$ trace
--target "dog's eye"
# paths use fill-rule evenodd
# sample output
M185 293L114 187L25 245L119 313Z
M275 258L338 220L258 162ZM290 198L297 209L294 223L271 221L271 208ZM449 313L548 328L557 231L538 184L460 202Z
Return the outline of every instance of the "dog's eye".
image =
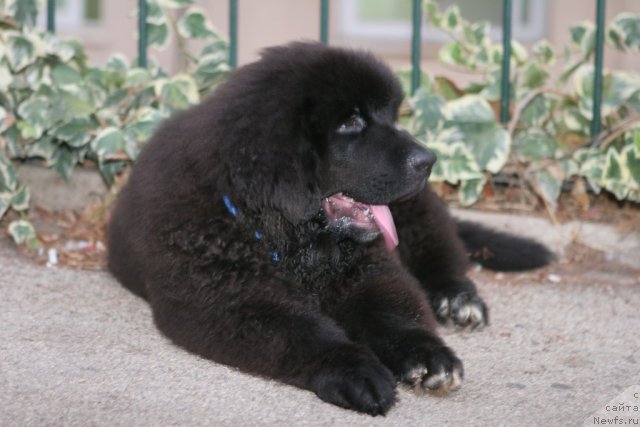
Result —
M353 114L343 123L338 127L337 132L341 134L355 134L360 132L366 127L366 123L364 119L358 114Z

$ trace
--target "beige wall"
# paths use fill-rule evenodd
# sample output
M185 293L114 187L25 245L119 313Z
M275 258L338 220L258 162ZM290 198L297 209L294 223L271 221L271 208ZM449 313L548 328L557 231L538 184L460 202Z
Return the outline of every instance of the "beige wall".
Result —
M319 36L319 0L239 0L239 45L238 55L239 65L256 59L261 48L294 40L317 40ZM61 33L74 35L85 42L92 60L97 63L102 63L114 52L121 52L131 58L136 56L136 21L130 14L137 2L133 0L103 0L103 22L101 28L95 28L72 31L60 29ZM594 21L595 0L547 0L547 38L560 50L569 40L569 26L585 20ZM372 50L396 68L409 66L410 40L386 41L355 40L345 37L341 32L338 24L340 11L338 7L339 0L334 0L331 4L330 40L332 44L367 48ZM197 4L207 10L212 21L222 34L228 34L228 0L196 0ZM605 54L605 65L612 68L640 70L640 56L636 53L620 54L608 48ZM434 62L439 45L434 42L423 42L423 55L425 68L436 74L446 74L456 79L456 74ZM607 20L624 10L640 14L640 0L614 0L607 3ZM170 46L163 52L152 51L150 55L172 70L179 68L179 57L175 46ZM464 80L465 75L458 75Z

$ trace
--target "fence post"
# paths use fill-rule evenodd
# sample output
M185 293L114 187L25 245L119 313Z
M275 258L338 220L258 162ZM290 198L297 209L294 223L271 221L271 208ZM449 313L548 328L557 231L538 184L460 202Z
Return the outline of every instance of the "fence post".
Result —
M512 12L512 0L503 0L503 12L502 16L503 20L502 24L503 32L502 43L503 47L503 51L501 75L501 88L500 111L500 120L503 124L509 121L510 92L510 70L511 46Z
M237 64L237 56L238 34L238 0L229 0L229 43L230 41L229 50L229 64L232 68L236 68Z
M605 18L605 14L606 0L597 0L596 9L596 24L595 47L593 89L593 104L591 130L591 137L595 139L601 130L601 113L602 91L603 57Z
M55 0L47 0L47 31L51 33L55 33Z
M325 44L328 44L328 38L329 16L329 0L320 0L320 41Z
M422 16L422 0L413 0L412 9L412 42L411 59L412 63L411 82L411 95L413 95L420 86L421 72L421 38Z
M147 0L139 0L138 3L138 66L143 68L147 68L147 28L146 23L148 11L147 10Z

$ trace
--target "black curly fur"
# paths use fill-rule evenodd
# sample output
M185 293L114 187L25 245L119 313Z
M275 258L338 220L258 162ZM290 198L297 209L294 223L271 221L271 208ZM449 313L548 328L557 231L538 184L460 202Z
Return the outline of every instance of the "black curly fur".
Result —
M224 85L200 105L176 115L161 126L141 154L113 212L109 230L109 269L127 288L149 301L157 327L178 345L210 359L312 391L327 402L375 415L385 413L395 401L396 379L424 389L454 390L462 380L462 364L437 335L431 305L460 326L486 324L486 307L464 272L469 258L445 207L423 183L434 157L394 124L403 95L397 80L388 68L366 53L325 47L318 44L297 43L267 50L260 61L238 69ZM356 229L330 227L321 205L323 197L342 191L367 204L391 204L401 242L398 251L389 252L380 238L368 242ZM354 114L361 115L367 126L356 133L335 131ZM448 304L464 293L473 305ZM222 199L227 196L239 212L232 216ZM278 252L279 262L269 255Z

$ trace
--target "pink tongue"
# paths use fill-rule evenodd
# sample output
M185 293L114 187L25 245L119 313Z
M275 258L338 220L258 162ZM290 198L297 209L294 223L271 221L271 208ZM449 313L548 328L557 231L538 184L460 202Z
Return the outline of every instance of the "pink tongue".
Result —
M375 221L384 238L387 247L389 251L393 251L398 244L399 240L392 215L387 205L370 205L373 215Z

